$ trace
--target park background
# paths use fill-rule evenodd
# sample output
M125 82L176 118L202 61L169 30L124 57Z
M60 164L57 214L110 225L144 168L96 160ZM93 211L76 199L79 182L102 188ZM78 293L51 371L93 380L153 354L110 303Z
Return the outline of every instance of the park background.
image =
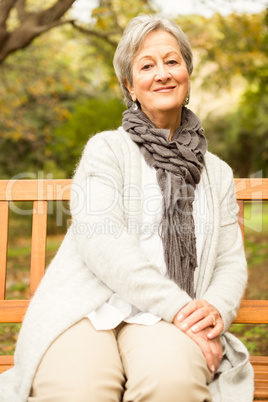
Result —
M201 118L208 141L209 150L217 154L232 166L235 177L268 177L268 4L263 0L197 0L187 1L165 0L58 0L0 0L0 179L34 179L71 178L87 140L97 132L118 127L121 123L122 113L125 108L112 65L113 54L124 29L129 20L140 13L154 14L160 12L174 19L189 37L194 55L194 70L191 82L191 98L189 106ZM32 203L14 205L10 213L7 286L7 299L29 298L29 279ZM249 268L248 298L268 299L268 204L249 204L246 208L246 251ZM67 203L50 203L49 211L47 254L47 265L53 257L61 242L70 220ZM236 325L231 328L242 340L253 354L268 354L268 325ZM12 354L20 324L0 324L0 354Z

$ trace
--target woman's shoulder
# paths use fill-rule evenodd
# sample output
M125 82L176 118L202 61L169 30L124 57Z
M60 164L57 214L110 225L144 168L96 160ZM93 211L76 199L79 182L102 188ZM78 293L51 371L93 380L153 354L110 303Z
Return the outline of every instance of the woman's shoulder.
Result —
M139 154L139 150L136 144L131 139L128 133L121 127L117 128L119 129L100 132L91 137L86 144L76 167L75 172L80 171L99 170L97 169L107 170L118 169L122 170L131 163L136 166Z
M227 194L231 194L235 191L234 182L234 177L232 169L229 165L218 156L210 152L206 152L205 157L205 170L204 174L208 177L208 181L211 188L214 188L219 195L220 199L223 199Z
M227 163L218 156L208 151L207 151L205 155L205 165L207 169L209 174L213 174L214 176L220 178L224 178L226 175L229 179L233 177L233 173L232 169L229 165L228 163Z
M102 143L107 143L107 144L112 146L117 145L119 145L125 142L129 143L130 141L132 144L133 140L132 142L129 135L121 126L117 128L117 129L104 131L97 133L88 140L87 145Z
M100 152L104 153L108 155L112 155L113 154L118 156L116 157L124 156L125 149L131 149L136 148L136 144L131 140L129 134L121 127L114 130L109 130L97 133L91 137L89 139L85 145L82 156L86 157L87 155L94 154Z

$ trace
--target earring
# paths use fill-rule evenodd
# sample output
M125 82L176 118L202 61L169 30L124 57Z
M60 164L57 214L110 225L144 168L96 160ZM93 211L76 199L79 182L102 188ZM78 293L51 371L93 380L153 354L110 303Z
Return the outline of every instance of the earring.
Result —
M182 105L185 106L189 104L190 96L190 87L188 91L188 92L184 101Z
M137 103L135 102L137 101L133 101L132 105L132 109L135 111L139 110L137 109L139 108Z

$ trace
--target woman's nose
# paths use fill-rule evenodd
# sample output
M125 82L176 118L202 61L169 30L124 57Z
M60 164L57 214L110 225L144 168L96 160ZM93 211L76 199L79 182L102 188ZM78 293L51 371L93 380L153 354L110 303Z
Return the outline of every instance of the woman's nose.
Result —
M157 71L155 76L155 80L165 82L170 78L171 78L171 75L168 70L166 66L162 65L157 67Z

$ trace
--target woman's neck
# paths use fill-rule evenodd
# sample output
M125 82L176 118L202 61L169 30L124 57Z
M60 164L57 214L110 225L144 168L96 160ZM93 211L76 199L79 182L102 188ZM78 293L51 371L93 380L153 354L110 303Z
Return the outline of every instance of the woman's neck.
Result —
M157 128L170 130L170 133L169 140L171 140L174 133L180 125L181 123L181 117L182 109L181 109L175 113L173 111L169 113L167 112L160 113L158 112L149 116L148 117Z

